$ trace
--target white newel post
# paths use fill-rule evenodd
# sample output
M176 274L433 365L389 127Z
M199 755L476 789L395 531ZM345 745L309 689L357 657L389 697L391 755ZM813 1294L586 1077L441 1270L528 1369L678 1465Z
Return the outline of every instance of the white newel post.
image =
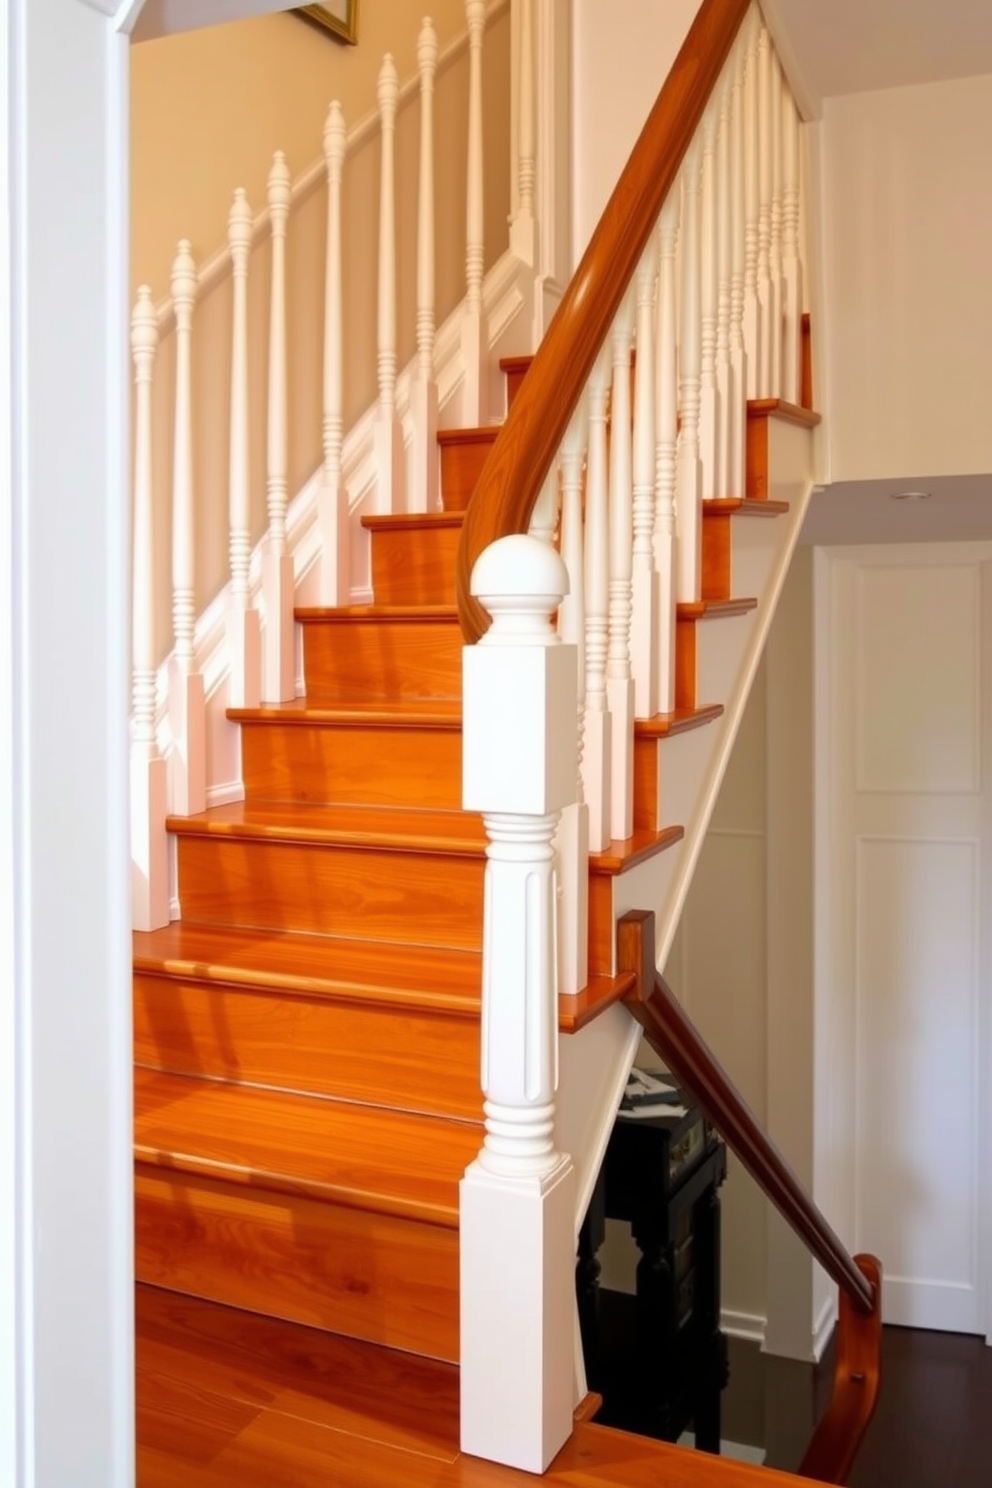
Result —
M584 797L581 768L585 667L585 624L583 529L582 501L587 419L587 411L582 398L563 441L560 458L561 488L561 553L568 575L568 590L558 609L558 633L562 641L575 646L577 661L577 774L575 802L562 808L554 843L559 881L558 958L559 992L571 994L583 989L588 982L588 883L589 813Z
M728 494L737 497L745 495L745 461L747 370L744 332L746 240L745 205L745 91L746 41L742 35L738 41L732 94L731 121L731 253L730 350L732 395L730 404Z
M743 334L746 351L746 398L751 401L759 397L761 354L761 324L758 281L758 249L760 206L759 161L759 79L758 48L761 21L752 10L745 23L747 34L743 108L744 116L744 180L745 258L743 321Z
M230 662L228 703L233 707L257 707L260 701L261 649L259 614L249 603L249 567L251 554L248 414L249 392L247 337L247 282L253 223L252 213L243 189L237 189L229 216L228 235L232 261L233 308L232 325L229 487L229 510L231 593L228 607L226 631Z
M467 148L466 249L466 301L462 316L462 352L464 364L463 421L467 426L481 426L488 416L485 378L486 350L484 339L482 291L484 268L483 119L482 66L482 48L486 17L486 0L466 0L465 9L469 35L469 90Z
M687 151L682 170L682 205L679 364L679 399L681 418L677 446L677 486L676 491L678 564L677 601L692 602L699 599L701 591L701 498L702 480L700 454L701 332L700 262L699 243L700 188L698 135Z
M784 181L782 214L783 250L784 330L782 398L796 405L801 403L802 356L802 320L804 289L799 240L800 210L800 167L799 162L800 120L790 89L786 85L782 91L783 176Z
M699 450L701 474L701 495L705 500L724 494L717 487L717 454L719 419L716 363L718 304L717 251L717 172L716 155L718 116L715 97L711 97L701 125L702 148L700 227L700 314L701 336L699 414Z
M596 362L588 386L589 427L586 484L585 537L585 710L581 761L584 795L589 809L589 844L591 852L603 852L611 840L611 728L606 686L606 665L608 650L609 533L608 518L607 418L610 383L610 345L606 342Z
M671 713L675 705L675 609L677 582L676 495L678 410L676 274L675 265L680 199L678 183L673 184L659 217L659 269L656 335L656 408L654 561L658 576L657 711Z
M149 288L144 284L139 290L131 321L131 343L135 376L133 566L133 712L130 760L132 925L137 930L153 930L169 922L168 840L165 825L168 806L167 764L158 751L155 726L156 682L154 639L153 490L151 440L151 386L159 336L157 319Z
M266 186L271 227L271 266L267 449L267 497L268 531L262 554L262 590L265 612L265 628L262 679L262 700L268 704L293 699L295 690L294 623L294 564L287 545L286 520L288 498L287 451L288 408L285 238L291 198L291 175L282 151L275 153Z
M433 94L438 55L438 44L432 21L425 17L419 35L417 52L420 83L421 110L419 152L416 329L416 370L411 389L412 442L409 505L411 511L425 512L436 510L440 501L439 470L439 451L437 439L438 395L434 371L435 333L435 276Z
M398 74L391 54L386 53L379 72L377 93L381 138L378 259L378 401L374 432L374 454L376 473L376 511L384 516L403 510L405 456L401 425L396 410L397 347L396 300L395 126L399 94Z
M194 644L195 594L194 588L195 554L192 419L191 350L192 319L197 289L197 275L189 241L181 240L172 268L171 286L176 325L176 385L174 437L172 565L174 650L169 664L168 691L171 749L169 758L172 811L179 815L191 815L203 811L206 805L204 684L202 674L195 670Z
M634 711L637 718L651 718L658 709L658 576L654 561L655 507L656 411L655 382L657 370L657 350L655 344L655 287L658 265L658 242L652 237L639 265L636 278L636 363L633 436L632 584L631 599L630 655L634 689Z
M482 1079L486 1128L484 1146L462 1180L460 1195L461 1343L461 1446L464 1451L528 1471L542 1472L571 1433L573 1412L575 1183L571 1159L554 1148L554 1112L558 1050L554 871L552 842L559 811L574 800L576 777L576 650L558 639L549 618L568 587L564 564L553 550L523 534L496 541L476 562L471 589L494 619L482 642L463 651L464 742L463 805L483 814L489 841L486 875L482 1005Z
M630 660L633 523L633 497L631 380L634 304L629 291L617 312L612 334L613 360L610 453L608 568L608 647L606 667L607 704L611 720L610 837L622 842L633 833L633 774L634 688Z
M510 230L510 247L518 259L533 269L538 265L538 249L535 204L536 161L535 156L535 135L534 22L532 0L519 0L519 60L518 71L519 105L517 127L517 205Z
M322 139L327 175L327 219L323 369L323 475L318 500L318 518L321 540L320 603L327 606L346 605L350 594L349 508L348 493L342 478L343 422L343 320L341 187L346 143L345 122L340 104L335 100L330 105Z

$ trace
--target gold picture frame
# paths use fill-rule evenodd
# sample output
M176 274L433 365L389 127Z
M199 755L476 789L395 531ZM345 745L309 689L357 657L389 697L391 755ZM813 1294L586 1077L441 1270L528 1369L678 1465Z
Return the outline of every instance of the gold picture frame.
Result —
M317 3L296 8L294 13L331 34L336 40L353 45L357 43L358 13L358 0L325 0L325 3Z

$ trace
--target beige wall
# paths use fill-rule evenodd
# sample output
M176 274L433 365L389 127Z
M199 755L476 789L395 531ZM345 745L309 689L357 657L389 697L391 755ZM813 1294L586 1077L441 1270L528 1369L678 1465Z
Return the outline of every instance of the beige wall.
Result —
M843 480L987 472L992 470L992 390L987 351L992 338L992 165L992 74L954 81L827 99L822 127L824 253L828 382L830 480Z
M349 129L375 106L375 79L384 53L391 50L402 80L416 72L416 41L425 6L416 0L362 0L358 46L344 46L291 14L278 13L132 45L131 52L131 100L132 286L148 282L156 299L166 293L177 240L188 237L199 260L226 243L226 219L234 189L242 185L256 214L265 204L265 183L274 150L284 150L294 177L320 155L322 130L329 102L338 97ZM463 0L432 0L429 9L441 47L465 30Z

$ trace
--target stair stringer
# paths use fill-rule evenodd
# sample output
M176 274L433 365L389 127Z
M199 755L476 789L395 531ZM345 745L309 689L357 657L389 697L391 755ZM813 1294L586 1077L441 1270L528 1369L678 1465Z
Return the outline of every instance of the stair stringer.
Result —
M613 922L632 909L652 909L656 917L656 965L663 968L672 943L814 485L812 431L772 415L769 430L770 499L789 502L789 510L772 521L737 520L733 528L734 594L758 598L757 609L743 615L700 623L697 695L701 703L722 702L725 712L716 724L667 737L659 754L661 814L665 822L681 822L686 829L683 840L662 853L640 863L613 879ZM640 1027L622 1005L615 1005L576 1034L559 1036L559 1084L556 1102L556 1143L572 1156L577 1182L576 1236L587 1209L606 1149L620 1096L640 1041Z
M239 729L227 719L230 659L224 627L231 587L228 582L198 617L194 631L194 670L203 673L206 699L207 766L207 806L215 806L243 800ZM495 388L501 357L529 354L534 315L535 271L508 249L488 272L483 283L483 319L486 328L490 374ZM352 574L351 603L371 602L369 535L359 522L367 501L375 493L374 430L377 408L372 404L348 431L343 446L342 480L349 493ZM294 562L295 605L317 606L321 544L316 509L324 471L319 467L292 500L287 513L287 543ZM462 301L438 331L435 357L440 427L458 427L461 415L461 396L465 378L461 326L465 305ZM168 672L171 652L158 667L156 682L156 731L159 751L166 758L172 745L168 715ZM397 410L408 460L413 440L411 394L416 367L413 359L397 379ZM264 537L253 548L249 572L249 603L260 610L262 630L266 624L261 584ZM303 695L302 647L297 626L296 663L296 694ZM493 392L490 407L498 406Z

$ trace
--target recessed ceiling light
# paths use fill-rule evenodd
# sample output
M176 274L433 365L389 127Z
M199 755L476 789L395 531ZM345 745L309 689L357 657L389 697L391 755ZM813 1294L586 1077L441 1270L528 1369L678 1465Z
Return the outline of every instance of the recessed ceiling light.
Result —
M931 498L931 492L921 489L908 489L890 493L890 499L898 501L923 501Z

